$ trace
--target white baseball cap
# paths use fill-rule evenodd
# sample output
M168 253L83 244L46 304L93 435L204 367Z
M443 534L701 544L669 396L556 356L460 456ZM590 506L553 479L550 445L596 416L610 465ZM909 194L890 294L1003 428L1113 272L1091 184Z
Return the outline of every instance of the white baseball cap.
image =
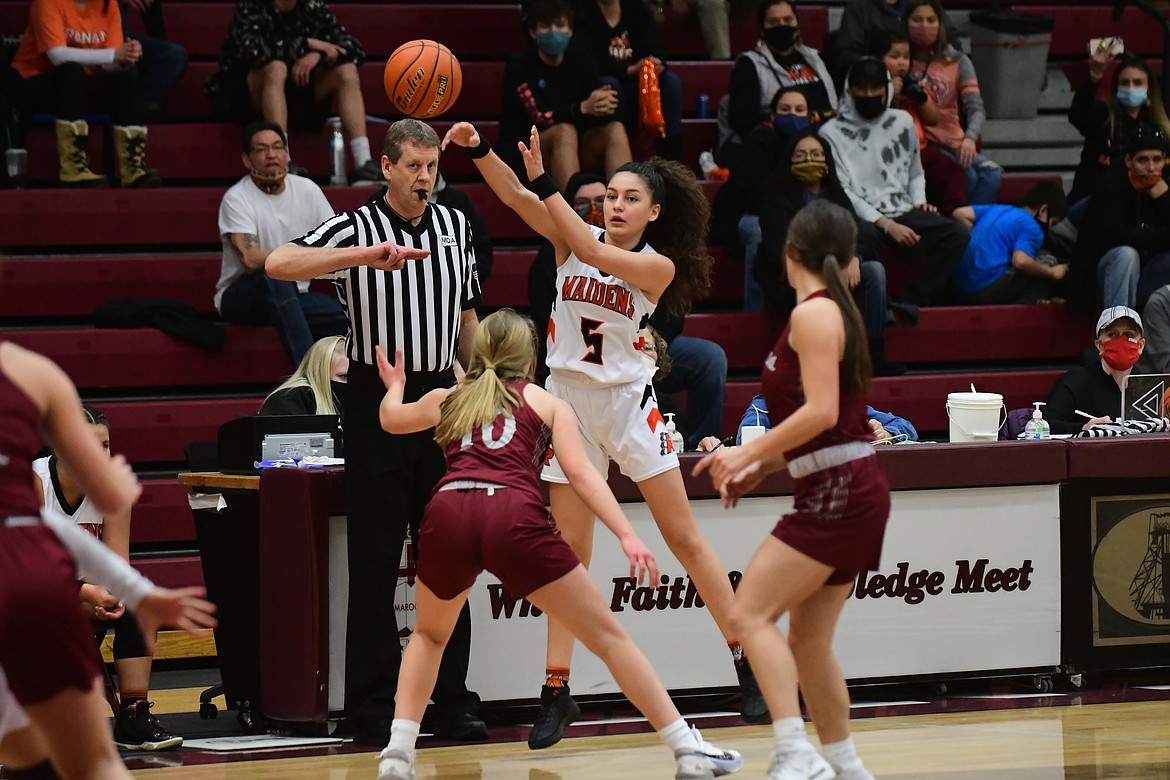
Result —
M1103 310L1097 322L1095 335L1098 336L1111 325L1118 320L1124 318L1129 318L1134 321L1141 331L1143 327L1142 321L1137 312L1130 308L1125 306L1113 306Z

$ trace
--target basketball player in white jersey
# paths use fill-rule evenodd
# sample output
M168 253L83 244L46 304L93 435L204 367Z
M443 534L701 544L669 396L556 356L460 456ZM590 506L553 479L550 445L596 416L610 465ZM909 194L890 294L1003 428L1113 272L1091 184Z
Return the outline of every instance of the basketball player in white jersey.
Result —
M679 316L708 288L712 260L706 250L709 206L692 173L680 164L657 159L622 166L609 180L604 203L605 230L585 225L544 171L535 127L528 148L520 144L532 189L526 189L470 123L453 125L443 142L465 146L492 190L533 229L554 244L557 257L557 293L548 330L549 391L571 404L580 419L582 438L597 470L605 476L611 456L625 475L637 484L672 552L687 571L729 645L744 694L742 709L746 718L767 720L767 711L737 640L729 633L727 617L734 594L725 569L697 529L670 438L657 405L650 379L654 369L641 355L647 321L658 305ZM569 695L568 676L574 640L566 630L550 618L545 687L528 746L536 750L555 744L580 711ZM554 457L541 477L550 484L551 509L564 538L587 566L591 557L594 517L570 487Z
M122 749L155 751L176 749L184 743L182 737L169 733L150 711L149 693L152 658L133 615L128 613L123 602L100 585L86 582L81 585L79 595L84 607L91 612L96 636L103 638L109 628L114 629L113 655L119 690L119 707L115 709L114 740ZM130 509L105 516L87 496L78 478L54 455L33 461L34 482L44 508L69 519L80 528L97 538L125 561L129 562ZM83 405L83 414L103 451L110 453L110 432L107 417L96 409Z

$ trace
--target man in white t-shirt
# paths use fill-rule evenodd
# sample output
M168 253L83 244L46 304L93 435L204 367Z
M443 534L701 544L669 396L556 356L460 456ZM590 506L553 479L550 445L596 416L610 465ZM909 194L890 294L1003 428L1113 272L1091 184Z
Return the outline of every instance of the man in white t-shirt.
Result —
M242 160L249 173L227 191L220 204L218 222L223 248L222 268L215 295L215 305L221 316L230 323L252 325L273 325L294 369L317 338L348 333L348 321L336 298L309 290L309 281L291 282L272 279L264 272L265 261L272 250L309 231L334 215L334 210L318 185L306 177L288 176L289 155L285 133L274 123L256 122L244 128Z

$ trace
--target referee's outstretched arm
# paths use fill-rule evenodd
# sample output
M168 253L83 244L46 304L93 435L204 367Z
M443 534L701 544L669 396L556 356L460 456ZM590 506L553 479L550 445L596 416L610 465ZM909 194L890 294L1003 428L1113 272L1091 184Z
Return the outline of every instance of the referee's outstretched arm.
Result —
M270 254L265 264L265 271L273 279L291 281L310 280L345 269L365 265L383 271L401 270L406 260L424 259L430 255L430 250L407 248L388 241L372 246L358 246L339 248L320 248L303 246L290 242L279 247Z

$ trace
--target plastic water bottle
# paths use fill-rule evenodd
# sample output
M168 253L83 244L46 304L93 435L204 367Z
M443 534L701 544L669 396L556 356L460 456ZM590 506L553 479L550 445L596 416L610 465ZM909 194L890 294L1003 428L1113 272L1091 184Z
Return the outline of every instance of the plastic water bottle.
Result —
M684 451L685 445L684 440L680 432L677 431L674 419L675 416L672 412L665 415L666 421L666 431L670 436L673 444L674 452L679 453Z
M330 185L347 185L346 166L346 156L345 143L342 133L341 121L339 117L332 117L329 121L332 128L332 135L329 146L330 158Z
M699 163L702 174L706 179L717 166L711 150L704 150L699 157Z
M1025 434L1024 438L1027 440L1039 440L1051 438L1051 431L1050 424L1042 416L1041 406L1045 405L1045 402L1036 402L1032 405L1035 407L1032 417L1027 423L1025 427Z

